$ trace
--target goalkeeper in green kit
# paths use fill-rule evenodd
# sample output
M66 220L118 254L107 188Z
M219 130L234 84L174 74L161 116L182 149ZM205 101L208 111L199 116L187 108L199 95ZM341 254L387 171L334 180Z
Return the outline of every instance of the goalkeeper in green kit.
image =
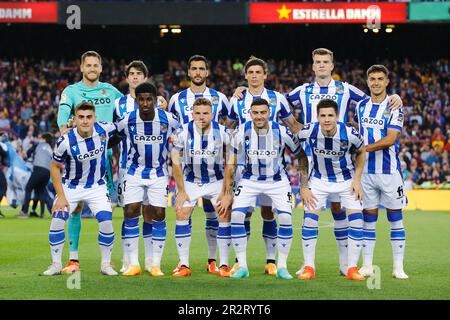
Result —
M99 78L102 71L102 60L100 55L94 51L87 51L81 57L81 63L80 68L83 78L80 82L67 86L62 93L59 104L57 122L62 134L72 126L69 123L76 105L84 101L88 101L94 104L96 117L97 121L113 122L114 104L115 99L123 96L115 87L108 83L99 82ZM81 211L84 206L80 202L74 213L70 215L68 222L68 232L70 256L70 260L66 266L62 271L65 273L71 273L80 269L78 257L78 244L81 226ZM109 195L114 191L112 163L112 149L108 150L108 160L106 166L106 178Z

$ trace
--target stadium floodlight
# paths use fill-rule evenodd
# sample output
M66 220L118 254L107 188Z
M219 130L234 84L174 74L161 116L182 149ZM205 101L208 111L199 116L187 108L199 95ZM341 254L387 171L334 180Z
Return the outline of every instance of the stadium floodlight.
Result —
M395 25L387 25L385 31L387 33L392 33L395 27Z
M161 28L161 33L168 33L169 31L169 29L167 28L163 28L162 30Z
M378 33L379 31L379 29L375 28L376 29L372 29L372 30L374 33Z
M174 34L180 34L181 33L181 29L179 28L175 28L171 29L171 32Z

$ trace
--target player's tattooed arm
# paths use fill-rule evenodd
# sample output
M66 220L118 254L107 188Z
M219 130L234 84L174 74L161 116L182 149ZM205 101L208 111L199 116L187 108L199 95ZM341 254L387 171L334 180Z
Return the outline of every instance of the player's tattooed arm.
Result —
M363 146L359 149L354 151L355 163L355 172L352 183L352 189L356 199L361 201L363 197L363 191L361 183L361 178L363 169L365 162L366 152L366 148L367 147Z
M300 190L301 196L304 206L308 206L310 208L314 208L317 201L317 198L314 196L309 188L308 184L309 162L305 152L302 148L297 155L299 165L300 179Z
M65 211L70 212L69 204L65 196L62 184L62 179L61 174L62 164L59 164L52 160L50 168L50 173L53 183L56 194L56 200L52 208L52 215L56 210L56 212L60 211L65 212Z
M171 154L172 164L172 172L174 180L175 180L178 192L175 201L175 208L177 212L182 210L183 204L187 201L189 201L189 197L186 192L184 183L182 166L181 161L181 153L177 150L172 150Z

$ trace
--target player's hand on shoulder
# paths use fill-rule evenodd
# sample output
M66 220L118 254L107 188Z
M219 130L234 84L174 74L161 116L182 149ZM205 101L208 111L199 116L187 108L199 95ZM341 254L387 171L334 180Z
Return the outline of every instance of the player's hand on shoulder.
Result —
M157 106L158 108L163 110L167 110L168 104L167 100L162 96L158 96L157 99Z
M240 86L239 88L238 86L233 94L233 98L234 97L238 99L242 99L244 97L243 94L243 93L247 88L243 86Z
M396 110L400 109L403 105L403 103L399 95L395 94L396 95L389 96L388 101L388 105L390 108L390 109L395 111Z

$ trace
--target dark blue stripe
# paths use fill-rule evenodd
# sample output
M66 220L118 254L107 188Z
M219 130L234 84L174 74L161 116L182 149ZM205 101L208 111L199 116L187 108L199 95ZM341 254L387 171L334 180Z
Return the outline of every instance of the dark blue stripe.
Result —
M76 136L74 130L78 130L75 128L71 130L70 130L68 134L69 142L69 146L72 156L73 160L75 163L75 177L70 181L70 185L74 187L78 185L79 181L82 177L82 162L78 161L77 157L80 153L79 147L78 145ZM74 146L76 146L76 150L73 149Z
M324 158L326 173L327 171L328 181L332 182L336 182L337 180L336 176L334 172L333 165L333 160L329 158ZM328 137L324 137L324 146L326 150L333 150L333 138Z

